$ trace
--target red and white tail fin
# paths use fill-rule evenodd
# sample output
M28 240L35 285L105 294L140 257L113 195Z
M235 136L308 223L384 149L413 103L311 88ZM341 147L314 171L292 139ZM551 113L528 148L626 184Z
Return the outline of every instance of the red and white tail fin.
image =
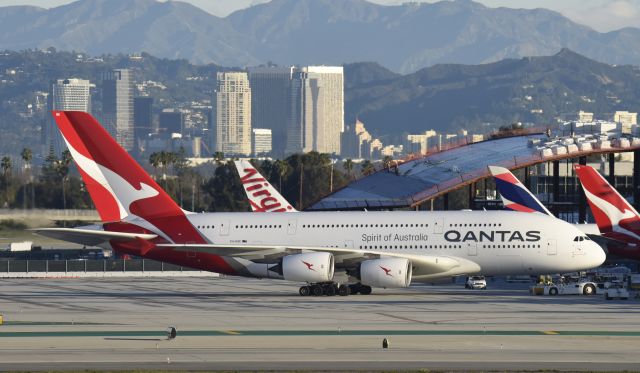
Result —
M202 242L202 237L188 221L184 212L171 198L109 134L89 113L70 111L52 111L53 115L71 154L77 165L93 201L103 222L117 222L129 218L140 218L148 223L145 227L164 237L179 241Z
M575 171L579 178L600 232L604 235L627 242L640 240L640 217L638 213L628 201L620 195L616 189L611 186L605 178L592 167L584 165L575 165Z
M246 160L240 160L234 162L238 172L247 197L254 212L297 212L283 196Z

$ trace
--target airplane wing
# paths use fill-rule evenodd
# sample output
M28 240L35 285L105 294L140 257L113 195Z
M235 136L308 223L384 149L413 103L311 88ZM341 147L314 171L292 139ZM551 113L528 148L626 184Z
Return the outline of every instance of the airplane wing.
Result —
M62 240L88 246L98 246L101 244L106 243L112 240L130 241L135 240L148 240L158 237L154 234L148 234L130 233L107 231L95 229L95 228L88 227L86 228L43 228L29 229L33 232L46 237Z
M329 252L334 255L336 267L341 268L352 266L364 260L377 259L382 257L401 258L409 259L413 267L413 278L417 280L424 280L436 277L449 276L477 273L481 271L481 267L476 263L467 259L453 256L420 255L400 253L384 252L346 248L309 247L305 246L248 245L187 244L158 244L157 247L166 247L182 251L191 251L202 252L221 256L238 257L258 262L265 261L273 261L283 256L308 252Z

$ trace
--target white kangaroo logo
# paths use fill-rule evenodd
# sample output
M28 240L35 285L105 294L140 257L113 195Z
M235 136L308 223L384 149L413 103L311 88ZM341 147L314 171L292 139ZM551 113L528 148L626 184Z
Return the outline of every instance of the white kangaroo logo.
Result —
M631 209L627 208L626 205L622 212L615 206L608 201L593 194L585 187L584 188L585 194L590 201L606 214L610 221L613 231L619 233L630 236L636 239L640 240L640 236L624 228L619 225L622 220L637 217L637 213ZM622 197L618 195L618 197L625 201Z

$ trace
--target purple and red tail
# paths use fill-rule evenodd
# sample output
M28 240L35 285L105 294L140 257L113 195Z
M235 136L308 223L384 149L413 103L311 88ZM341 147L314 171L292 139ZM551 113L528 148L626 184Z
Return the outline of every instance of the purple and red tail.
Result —
M549 211L523 184L506 168L495 166L489 166L490 171L493 176L498 190L503 201L504 207L510 210L523 212L538 213L552 215Z

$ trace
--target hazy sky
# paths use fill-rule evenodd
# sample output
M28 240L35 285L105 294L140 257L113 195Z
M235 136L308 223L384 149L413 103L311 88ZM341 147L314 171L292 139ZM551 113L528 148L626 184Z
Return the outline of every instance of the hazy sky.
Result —
M608 31L628 27L640 27L640 0L475 0L489 7L498 7L503 6L513 8L546 8L558 11L576 22L587 25L599 31ZM190 3L218 16L225 16L233 11L258 3L265 2L269 0L181 0ZM52 7L72 2L74 0L0 0L0 6L17 5L33 5L43 7ZM368 0L376 3L388 5L400 4L408 0ZM433 2L436 0L416 0Z

